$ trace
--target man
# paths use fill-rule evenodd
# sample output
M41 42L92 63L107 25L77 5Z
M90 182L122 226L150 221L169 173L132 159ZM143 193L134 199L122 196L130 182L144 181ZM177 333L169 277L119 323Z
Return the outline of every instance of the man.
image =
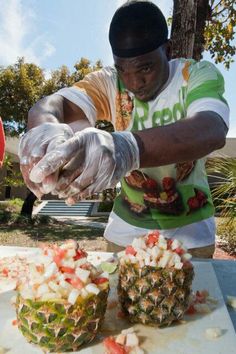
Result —
M122 179L122 193L116 200L104 234L109 243L109 250L119 250L131 242L134 237L140 236L150 229L161 229L164 236L177 238L185 243L195 257L212 257L214 250L215 235L214 210L205 171L205 156L224 145L227 131L229 111L227 104L223 97L224 89L224 82L220 73L211 63L204 61L200 63L185 59L171 60L171 44L168 38L168 31L165 19L159 8L149 1L129 1L119 8L114 15L110 25L109 38L114 58L115 68L106 68L88 75L73 87L64 89L38 102L30 111L28 125L29 131L23 138L20 145L20 154L23 176L30 189L39 196L50 191L71 203L107 188L115 186ZM97 119L106 119L113 123L115 130L112 134L89 127L94 126Z

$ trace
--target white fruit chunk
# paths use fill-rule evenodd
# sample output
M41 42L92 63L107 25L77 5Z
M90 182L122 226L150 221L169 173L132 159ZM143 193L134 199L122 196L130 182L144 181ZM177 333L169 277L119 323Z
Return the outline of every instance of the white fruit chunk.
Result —
M72 304L73 305L74 305L77 299L80 294L80 291L77 289L73 289L70 293L68 298L68 302Z
M214 339L220 337L222 334L222 330L218 327L209 327L211 328L207 328L205 331L205 334L208 339Z
M130 347L133 347L138 346L139 342L137 335L134 333L128 333L126 337L126 345Z
M89 271L85 269L80 268L76 268L75 275L76 273L77 277L79 277L81 281L83 281L85 283L87 282L90 275L90 271Z
M122 334L119 334L116 338L116 343L123 345L125 344L126 339L126 335Z
M227 305L231 306L232 308L236 309L236 296L227 296Z
M87 285L86 286L85 288L88 293L92 293L97 295L100 291L98 287L94 284L91 283Z

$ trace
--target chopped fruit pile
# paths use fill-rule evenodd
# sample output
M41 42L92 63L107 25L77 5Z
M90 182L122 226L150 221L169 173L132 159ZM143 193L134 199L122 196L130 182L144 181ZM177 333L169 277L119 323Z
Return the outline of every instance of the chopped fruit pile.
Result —
M118 255L120 258L120 263L123 264L127 261L133 263L138 263L141 268L145 266L151 266L161 268L170 268L181 269L185 266L191 266L190 260L192 256L188 253L186 248L183 246L182 242L175 239L167 239L159 233L156 229L155 231L150 231L145 237L139 238L135 238L132 243L132 245L127 246L125 251L119 253Z
M26 258L27 257L15 256L13 257L5 257L0 259L0 280L3 279L16 280L20 277L25 277L28 267L28 262Z
M32 263L29 264L29 271L28 278L18 286L19 294L25 299L45 301L56 300L67 300L69 303L74 304L79 296L86 298L88 294L97 294L107 286L109 274L107 273L98 271L87 259L87 253L79 248L76 242L71 239L60 246L56 245L44 246L41 250L40 254L35 257Z
M199 290L194 293L192 293L192 297L190 300L190 304L188 309L185 313L191 315L198 314L206 314L212 312L212 311L215 307L218 301L210 296L207 290L203 290L199 291Z
M28 272L29 262L27 258L28 257L18 256L19 255L12 257L5 257L1 259L0 260L0 292L3 291L14 290L19 283L20 279L22 280L26 279Z
M133 327L131 327L131 328L123 330L122 330L120 334L115 337L110 336L104 339L103 343L106 351L104 352L107 354L143 354L144 352L139 346L139 339L137 335L136 335Z

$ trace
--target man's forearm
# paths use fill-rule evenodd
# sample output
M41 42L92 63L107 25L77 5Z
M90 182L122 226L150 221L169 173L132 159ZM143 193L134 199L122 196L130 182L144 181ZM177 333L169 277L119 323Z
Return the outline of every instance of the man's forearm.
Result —
M63 97L58 95L52 95L44 98L38 101L30 110L28 114L28 122L27 127L29 131L32 128L47 122L56 123L63 123L64 121L63 102Z
M166 126L148 129L141 131L134 132L140 151L140 167L148 167L161 166L180 162L196 160L207 155L213 151L221 148L224 146L227 129L223 121L220 116L213 112L201 112L191 118L187 119Z

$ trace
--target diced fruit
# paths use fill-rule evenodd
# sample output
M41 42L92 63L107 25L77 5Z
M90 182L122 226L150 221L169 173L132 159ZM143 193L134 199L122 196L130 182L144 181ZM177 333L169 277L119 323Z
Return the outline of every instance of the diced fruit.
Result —
M133 241L129 248L133 249L135 247L136 254L129 252L119 254L119 272L118 295L122 309L132 323L141 323L148 325L164 326L182 318L189 306L189 302L191 291L191 286L194 274L193 267L190 261L191 256L181 242L177 240L166 239L159 231L151 231L143 237L145 247L139 248L140 242L140 238Z
M153 232L148 235L146 242L147 245L153 245L157 243L159 239L159 235L160 235L159 231L155 231L157 232Z
M107 282L110 280L108 278L100 277L102 278L97 278L93 280L93 283L96 284L102 284Z
M232 308L236 308L236 296L227 296L227 305L231 306Z
M75 269L70 267L66 267L62 266L61 268L60 266L60 271L63 273L74 274L75 273Z
M117 343L113 337L108 337L103 340L103 345L105 346L106 352L108 354L127 354L127 351L118 343Z
M135 256L137 252L136 251L132 246L127 246L125 252L128 256L128 254L131 255Z
M79 250L76 242L71 240L60 246L54 245L42 247L41 254L35 258L29 266L28 272L24 278L22 277L18 287L18 294L15 302L16 307L18 327L26 337L30 341L42 347L43 352L60 352L77 351L81 345L91 342L96 335L101 322L104 318L109 290L109 280L104 275L109 275L94 267L87 259L87 254L83 250Z
M210 327L212 328L208 328L205 330L205 334L208 339L214 339L220 337L222 334L222 330L218 327Z
M101 268L104 272L108 272L110 274L114 273L116 270L118 265L117 262L102 262L101 264Z

